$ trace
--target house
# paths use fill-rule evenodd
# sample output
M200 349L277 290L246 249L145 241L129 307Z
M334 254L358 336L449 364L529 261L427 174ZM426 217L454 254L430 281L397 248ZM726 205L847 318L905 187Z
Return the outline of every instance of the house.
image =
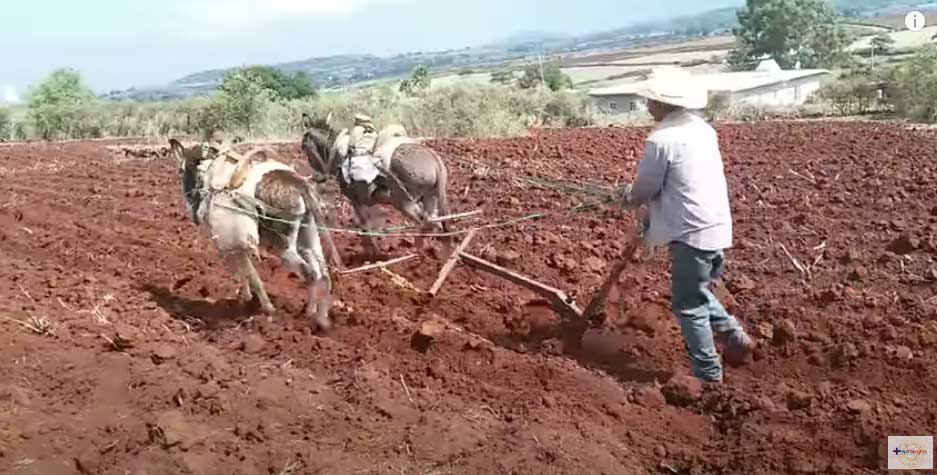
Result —
M750 105L758 107L773 108L793 107L804 104L808 98L820 88L822 79L830 73L823 69L804 69L782 70L775 61L770 59L761 62L754 71L701 74L693 76L710 91L711 96L721 96L726 100L728 105ZM593 114L613 121L633 119L646 116L645 100L635 93L647 81L639 81L606 88L591 90L589 94L593 100Z

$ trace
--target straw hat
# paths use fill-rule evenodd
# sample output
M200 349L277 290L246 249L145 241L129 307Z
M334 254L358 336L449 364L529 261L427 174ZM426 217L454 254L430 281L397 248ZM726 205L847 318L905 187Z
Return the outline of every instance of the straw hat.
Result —
M704 109L708 103L708 90L700 84L700 79L694 77L678 67L661 67L653 69L644 84L637 89L636 93L647 99L687 109Z

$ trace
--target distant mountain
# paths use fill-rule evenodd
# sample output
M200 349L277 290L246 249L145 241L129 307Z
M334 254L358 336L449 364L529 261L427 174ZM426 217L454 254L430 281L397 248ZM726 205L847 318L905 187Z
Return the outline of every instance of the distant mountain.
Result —
M511 46L524 45L536 43L553 43L566 41L570 40L570 36L556 33L535 31L528 31L526 32L520 32L498 41L488 46Z
M368 55L336 55L271 65L285 72L301 71L310 75L318 86L325 88L341 88L381 80L393 80L405 77L418 65L426 65L433 74L496 69L529 60L540 54L582 53L597 50L621 49L648 42L710 35L729 32L738 25L735 6L661 21L644 22L613 30L578 36L571 36L539 31L521 32L485 46L433 52L414 52L387 57ZM163 87L112 92L102 97L113 100L158 101L184 98L211 93L230 69L220 69L199 72L183 77ZM921 0L835 0L839 11L850 16L860 16L913 4L921 4Z

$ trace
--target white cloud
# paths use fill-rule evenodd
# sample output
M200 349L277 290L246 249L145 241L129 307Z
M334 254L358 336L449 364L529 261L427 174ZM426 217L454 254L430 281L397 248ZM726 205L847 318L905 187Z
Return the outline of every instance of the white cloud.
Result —
M183 7L183 14L202 27L226 29L265 25L288 21L298 21L316 19L329 19L351 15L367 8L382 5L404 4L407 0L188 0Z
M0 103L5 103L9 104L18 103L20 99L15 88L9 84L4 86L0 87Z

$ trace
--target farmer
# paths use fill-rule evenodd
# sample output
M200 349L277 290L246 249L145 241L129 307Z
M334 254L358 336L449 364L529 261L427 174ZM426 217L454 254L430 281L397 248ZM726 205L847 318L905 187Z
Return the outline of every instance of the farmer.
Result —
M387 189L379 167L373 154L378 135L370 116L357 113L354 117L354 125L350 134L348 156L342 164L343 175L346 179L348 193L354 197L354 201L362 203L369 202L376 193L382 196L387 195Z
M710 289L711 282L720 277L724 267L724 249L732 246L732 222L722 161L716 131L693 111L707 106L708 91L682 70L656 69L638 94L647 99L647 108L657 124L647 139L645 154L638 167L638 176L630 190L624 193L624 207L634 209L646 204L650 220L645 237L647 246L669 246L672 268L672 308L680 326L695 376L706 382L722 383L723 369L714 341L724 344L726 360L741 363L754 349L754 343L737 320L726 311Z
M371 117L361 114L354 115L354 125L350 134L350 141L349 146L351 156L369 155L373 153L373 148L378 136L372 121Z

